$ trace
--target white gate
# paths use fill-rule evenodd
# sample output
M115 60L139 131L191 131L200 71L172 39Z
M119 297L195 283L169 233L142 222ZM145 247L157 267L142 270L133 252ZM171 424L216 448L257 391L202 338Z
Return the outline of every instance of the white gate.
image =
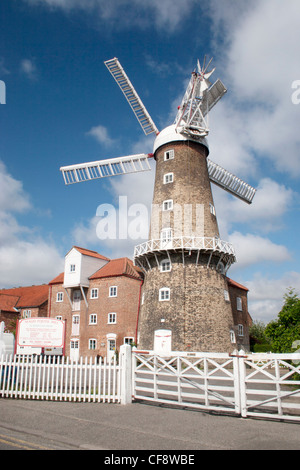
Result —
M133 353L133 396L137 399L174 404L182 406L238 414L243 417L258 416L300 421L300 354L261 354L237 355L206 353L195 353L173 352L167 356L159 356L153 351L135 351Z

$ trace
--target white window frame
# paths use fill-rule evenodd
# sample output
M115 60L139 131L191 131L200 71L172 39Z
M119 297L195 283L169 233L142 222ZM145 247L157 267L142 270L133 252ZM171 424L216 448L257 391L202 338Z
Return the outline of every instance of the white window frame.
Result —
M118 290L117 286L110 286L109 289L109 297L117 297L117 290Z
M55 318L55 319L60 320L62 320L62 316L61 315L57 315Z
M97 339L93 338L91 338L89 339L88 348L89 350L93 350L93 351L97 349Z
M160 263L160 272L170 272L172 270L172 266L171 262L169 258L165 258L167 259L163 259Z
M163 184L167 184L175 182L174 181L174 173L166 173L165 175L164 173Z
M230 330L230 340L232 344L236 343L235 333L234 330Z
M163 201L162 206L162 210L165 211L169 211L173 210L173 201L174 200L171 199Z
M74 264L70 264L70 273L72 273L76 271L76 265Z
M170 301L170 288L166 287L162 287L164 288L159 289L159 301Z
M89 315L89 325L97 325L97 314L95 313L93 313Z
M212 203L209 203L210 211L211 214L215 216L216 216L216 212L215 207Z
M110 324L116 324L117 322L117 313L115 312L111 312L109 313L108 314L108 319L107 323Z
M164 161L168 161L174 159L174 149L170 149L164 152Z
M31 318L31 312L32 314L31 310L23 310L23 314L22 315L23 319Z
M241 297L237 297L236 299L237 305L237 309L238 311L242 311L242 299Z
M160 239L162 243L168 243L172 241L173 237L173 232L172 228L168 227L169 228L164 228L161 230Z
M244 328L243 324L238 324L238 336L244 336Z
M90 295L90 299L98 299L98 288L92 288L91 291Z
M225 301L229 302L230 300L229 291L225 289L224 290L224 297Z
M56 297L56 302L63 302L63 292L57 292Z

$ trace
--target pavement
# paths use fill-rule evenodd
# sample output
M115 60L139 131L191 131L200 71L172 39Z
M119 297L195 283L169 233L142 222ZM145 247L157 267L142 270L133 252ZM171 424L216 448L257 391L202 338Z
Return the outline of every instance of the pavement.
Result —
M115 458L123 453L129 456L128 451L154 451L164 453L170 450L189 454L204 450L300 450L300 427L297 423L257 419L244 419L232 416L207 413L198 410L173 408L165 405L148 404L136 402L129 405L22 400L1 398L0 403L0 450L101 450L104 458ZM158 462L151 461L147 463L153 464ZM153 455L149 452L142 455Z

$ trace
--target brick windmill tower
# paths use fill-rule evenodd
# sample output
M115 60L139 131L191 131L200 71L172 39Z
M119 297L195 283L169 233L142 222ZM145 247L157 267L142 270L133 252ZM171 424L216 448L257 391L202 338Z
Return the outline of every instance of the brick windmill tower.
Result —
M149 238L147 242L135 247L134 261L145 273L138 327L139 348L156 350L163 353L171 350L212 351L217 352L231 351L233 347L230 336L233 326L232 306L228 299L227 271L236 260L233 246L220 238L211 188L211 182L250 204L255 194L255 189L209 159L209 148L206 138L209 132L207 121L208 113L227 91L219 78L212 86L209 79L215 69L208 71L211 62L201 67L198 60L197 68L192 74L174 123L159 132L118 60L114 59L104 62L124 94L146 135L156 133L153 154L140 154L65 167L61 168L66 185L102 177L149 170L149 158L155 157L156 171Z

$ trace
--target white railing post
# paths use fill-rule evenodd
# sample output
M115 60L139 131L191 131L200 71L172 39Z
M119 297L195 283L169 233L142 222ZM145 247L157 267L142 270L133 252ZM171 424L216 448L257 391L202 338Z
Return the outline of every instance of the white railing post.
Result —
M120 370L121 376L121 404L125 404L124 405L132 403L132 367L131 350L131 346L127 344L120 346L120 362L121 372Z

